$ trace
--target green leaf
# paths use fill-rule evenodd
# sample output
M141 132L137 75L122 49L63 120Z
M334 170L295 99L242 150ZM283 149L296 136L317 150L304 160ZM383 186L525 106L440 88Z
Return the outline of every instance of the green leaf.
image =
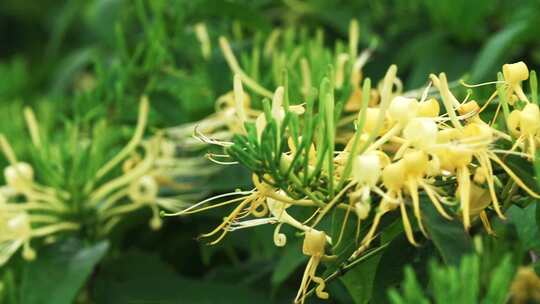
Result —
M490 284L488 288L487 293L481 304L502 304L507 302L509 288L514 276L514 267L512 263L512 259L510 255L507 255L503 260L499 266L491 273L491 277Z
M424 222L428 233L435 246L446 263L449 264L458 265L462 256L473 251L473 246L471 238L465 231L461 223L455 219L451 221L444 218L440 215L430 201L423 201L422 208L424 218Z
M504 61L505 57L509 55L508 51L511 46L528 28L528 22L522 21L513 24L505 28L490 38L479 54L472 68L471 77L472 81L474 82L482 80L488 76L492 72L496 71Z
M69 239L69 240L47 247L39 251L37 259L24 265L20 293L21 304L43 304L47 303L62 304L71 304L81 288L88 279L97 263L103 258L109 247L108 241L104 241L88 246L83 245L81 242L75 239Z
M300 247L301 245L301 239L296 239L293 241L289 241L285 247L279 250L283 253L282 254L276 266L272 275L271 282L274 287L278 287L301 265L307 260L307 256L303 255Z
M522 180L525 185L537 193L540 193L540 187L535 176L535 170L530 162L518 156L514 155L509 155L505 157L505 163L513 172L516 175Z
M536 220L538 213L537 202L533 200L528 206L524 208L514 205L507 210L506 214L510 223L514 224L516 228L519 238L524 246L528 249L533 249L540 250L540 236L539 231Z
M343 276L340 279L344 284L353 300L357 304L368 303L371 298L376 271L382 254L378 254L373 256L362 262L356 265Z
M537 233L540 234L540 208L536 207L536 225Z
M178 275L170 266L166 264L157 256L143 253L132 252L123 255L103 266L94 283L93 296L94 302L102 304L115 303L196 303L201 304L210 303L214 304L227 303L247 304L256 303L270 303L266 297L251 290L248 286L232 282L224 283L201 279L191 279Z
M387 292L386 292L389 288L396 287L402 282L403 276L402 270L405 265L413 262L417 249L408 242L404 234L401 234L393 239L380 258L379 264L375 275L372 296L372 303L388 303Z

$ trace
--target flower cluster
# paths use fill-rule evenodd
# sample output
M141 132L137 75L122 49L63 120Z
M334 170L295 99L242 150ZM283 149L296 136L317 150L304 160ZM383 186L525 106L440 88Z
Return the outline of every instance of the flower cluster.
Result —
M490 216L494 214L502 219L513 194L521 192L539 199L539 193L514 172L505 159L513 157L529 162L534 158L540 137L540 116L536 88L536 75L522 62L504 65L497 81L483 85L497 85L491 97L485 99L471 91L463 98L458 98L444 73L429 75L427 88L404 93L395 64L389 67L383 79L374 87L361 71L371 53L371 48L357 55L358 25L352 21L350 30L349 51L338 45L334 54L314 47L319 42L306 39L295 48L285 40L281 51L276 49L276 39L272 34L267 43L272 45L272 63L282 68L282 75L273 94L240 68L226 39L220 40L226 58L235 75L232 91L219 100L219 114L201 122L195 136L203 142L225 147L223 157L242 164L252 171L254 189L221 195L202 201L173 215L185 215L233 204L234 208L215 229L202 237L213 237L212 244L219 242L231 231L262 225L275 225L274 240L276 246L286 246L287 237L281 230L284 225L294 227L304 238L303 253L310 257L295 302L303 302L311 282L317 284L315 291L319 298L328 298L324 280L316 274L320 260L333 259L326 251L340 256L346 252L337 250L340 244L352 245L355 249L346 253L350 262L366 252L377 236L383 218L394 211L400 215L404 234L412 245L419 245L417 231L429 238L424 219L424 208L430 204L440 215L440 220L460 220L465 230L480 222L492 234ZM340 228L335 234L328 228L329 214L341 214ZM331 64L320 67L317 55L329 56ZM522 83L530 78L531 87L530 98L525 94ZM345 236L349 225L356 222L351 238ZM262 99L258 110L254 105L256 99ZM369 223L366 229L360 228L363 222ZM481 85L464 85L472 89ZM225 201L218 200L225 197L233 197ZM495 112L490 106L497 104ZM318 90L312 87L319 82Z
M60 143L47 141L42 135L36 118L32 110L26 108L25 116L33 147L31 163L19 160L10 144L4 135L0 135L0 148L10 164L4 170L6 185L0 186L0 265L4 265L20 247L25 260L33 260L36 254L30 243L41 239L46 242L55 241L60 236L69 233L81 234L89 238L104 238L126 214L145 207L153 211L149 224L152 229L159 229L162 224L160 210L176 211L185 208L188 202L201 196L194 191L192 172L197 170L202 177L210 172L198 157L180 157L177 145L162 133L144 140L149 108L148 98L142 97L140 104L138 121L132 138L122 149L106 162L101 162L113 146L103 143L103 130L96 127L90 137L78 137L64 146L64 137ZM174 190L167 192L182 193L174 196L162 194L167 189Z

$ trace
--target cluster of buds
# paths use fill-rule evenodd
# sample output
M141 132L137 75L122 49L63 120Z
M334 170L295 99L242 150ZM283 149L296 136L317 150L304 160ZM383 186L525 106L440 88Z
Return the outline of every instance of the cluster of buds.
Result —
M370 54L370 49L357 56L358 26L354 21L350 29L350 51L334 53L336 69L325 67L326 73L314 75L308 57L301 57L305 49L298 51L299 72L287 70L272 95L241 69L225 39L221 40L225 55L234 73L234 89L227 97L229 116L221 122L232 139L213 138L211 134L196 134L201 141L224 147L224 155L252 170L254 189L220 195L203 201L171 215L186 215L232 204L236 207L217 228L203 237L216 237L211 243L218 243L228 232L260 225L275 225L274 242L276 246L286 246L287 236L279 230L284 225L291 226L304 236L304 254L311 256L295 302L303 302L310 282L317 283L316 293L321 299L329 296L324 291L324 280L316 275L316 268L325 255L325 246L330 244L334 250L342 243L355 246L346 259L351 261L361 256L376 238L382 218L388 213L399 212L404 233L411 244L418 246L416 228L428 238L430 232L423 219L425 205L430 204L437 210L441 221L459 220L467 232L475 223L481 223L488 233L494 233L489 220L492 214L504 219L505 208L511 203L510 197L520 192L536 198L540 197L536 190L513 171L505 159L510 155L529 162L534 159L537 143L540 139L540 112L537 102L536 77L523 62L503 65L494 94L485 101L469 99L470 95L461 100L454 95L444 73L427 77L428 87L405 93L393 64L376 87L372 87L370 79L363 76L362 69ZM323 223L334 212L342 213L341 229L333 236ZM356 217L355 237L348 239L344 237L352 216ZM522 82L531 76L531 99L524 93ZM299 218L299 209L309 209L313 213L306 218ZM318 91L312 88L312 78L322 78ZM262 109L253 109L251 103L261 97ZM499 103L496 111L484 111L494 101ZM504 198L503 204L502 187L513 189ZM359 229L362 222L369 223L368 229ZM301 82L288 81L298 75ZM245 92L242 85L247 86L252 94ZM225 197L234 197L226 201L218 200Z
M22 255L27 260L35 259L36 253L31 245L31 241L41 239L46 242L56 241L60 236L70 233L86 234L91 238L103 238L129 213L145 207L153 211L149 226L156 231L162 226L161 210L174 211L184 209L190 201L200 198L205 193L196 193L193 172L198 172L198 177L207 176L213 171L198 157L181 156L177 144L170 138L160 133L147 139L144 138L149 108L148 98L144 97L140 101L138 121L131 140L115 155L90 174L85 171L95 167L93 163L83 163L81 171L68 171L54 156L54 152L63 151L53 143L46 142L42 136L38 122L32 110L25 109L25 118L32 142L32 148L38 160L44 160L51 170L41 170L42 166L33 166L28 162L19 161L12 147L4 135L0 135L0 147L9 164L4 170L6 185L0 187L0 265L5 264L17 250L22 247ZM90 154L90 162L94 159L99 159L109 153L110 147L100 146L99 138L79 138L75 149L67 152L73 154L60 156L77 159L75 155ZM59 169L61 176L72 176L65 181L65 187L51 181L47 174L56 173L54 169ZM83 181L81 187L67 187L79 176L91 176ZM176 193L165 196L163 192ZM102 133L93 136L104 136Z

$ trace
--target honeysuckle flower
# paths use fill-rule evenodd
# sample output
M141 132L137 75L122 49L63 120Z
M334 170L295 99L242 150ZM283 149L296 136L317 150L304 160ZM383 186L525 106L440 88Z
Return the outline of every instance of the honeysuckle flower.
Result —
M529 76L529 70L524 62L520 61L520 62L510 64L506 64L502 67L504 79L509 88L508 93L511 97L515 93L520 100L528 102L528 99L523 90L521 86L522 81L527 80Z
M35 250L31 247L30 242L33 238L37 238L46 237L62 231L76 230L79 229L79 224L61 220L53 215L45 213L47 211L41 209L38 203L24 202L11 203L7 200L0 204L0 266L4 265L17 250L22 247L22 255L25 260L34 260L36 256ZM42 210L37 214L32 214L28 212L31 210Z
M515 110L510 113L507 120L507 124L512 135L517 138L514 147L517 147L523 145L525 150L529 154L529 158L533 158L536 153L536 147L539 141L538 137L540 134L540 110L537 104L528 103L522 110Z
M504 219L504 209L499 202L498 189L502 182L510 186L514 183L532 197L539 197L506 164L501 154L511 154L532 159L540 137L540 111L537 105L530 103L521 86L529 76L528 68L522 62L503 66L503 77L497 82L498 90L487 100L470 100L472 93L459 100L451 90L445 73L430 75L427 87L405 93L395 65L389 67L383 79L373 88L369 78L364 79L362 68L371 54L371 48L358 55L358 26L353 22L349 31L349 53L338 46L329 61L335 68L322 69L305 48L288 46L286 50L280 50L279 31L274 31L268 39L264 58L273 60L269 72L274 80L274 89L258 83L259 71L245 73L238 63L227 40L221 37L220 43L227 62L235 74L232 93L219 100L222 115L206 127L202 121L196 134L204 143L215 144L225 148L220 158L232 157L231 161L245 165L252 170L255 189L219 195L186 208L177 215L191 214L231 204L236 204L232 212L214 230L202 236L214 238L211 244L218 242L229 232L263 225L275 225L273 238L276 246L286 246L288 237L280 231L283 225L291 226L304 236L304 254L310 257L295 302L303 301L311 280L318 284L316 291L321 299L329 296L324 291L324 280L315 274L327 243L339 250L350 216L356 217L356 238L345 240L358 246L348 261L354 260L364 253L376 237L383 215L399 210L405 236L412 245L418 245L410 219L411 211L421 232L426 233L421 204L432 204L442 219L461 218L465 230L480 222L489 234L495 234L488 219L491 211ZM333 211L344 212L337 241L332 240L322 228ZM482 112L500 93L499 106L503 110L509 135L495 123L498 111L484 122L489 113ZM263 111L254 109L243 89L244 84L255 99L263 96ZM307 220L296 218L296 208L307 208L312 213ZM361 236L360 223L371 219L371 227ZM516 141L510 151L499 148L514 137ZM314 82L320 79L319 96L314 101ZM259 68L257 56L242 61ZM225 202L217 201L221 198L229 198ZM299 95L302 100L291 100ZM269 149L271 143L277 149ZM514 107L512 112L507 103Z
M427 153L419 150L414 150L406 153L401 160L386 166L382 173L383 183L387 190L378 207L372 225L370 229L362 241L360 246L356 254L360 253L368 247L375 233L380 220L384 214L399 207L401 214L406 235L411 244L417 245L407 213L405 201L404 197L406 192L410 196L412 203L413 211L421 230L426 234L422 221L420 207L419 188L424 190L440 214L449 219L450 217L441 205L441 196L434 187L430 185L428 180L425 178L429 167L429 161Z
M338 238L334 246L336 247L341 243L344 233L351 211L355 212L358 219L357 233L359 230L360 221L365 220L369 215L372 203L370 193L374 192L384 197L385 195L383 190L378 187L379 182L383 167L387 165L390 161L387 155L380 151L376 152L369 152L356 156L353 161L352 178L352 183L349 185L354 185L354 190L348 194L351 208L347 209L345 215Z
M24 211L16 211L6 210L5 206L0 206L0 266L5 264L14 253L21 247L23 247L23 257L27 260L33 260L35 257L35 251L30 246L31 232L31 228L28 216Z
M322 299L329 299L329 294L324 290L326 285L324 279L316 275L317 268L321 261L325 259L332 259L332 257L325 254L325 249L327 241L327 237L325 233L314 229L309 229L305 234L302 251L304 255L309 256L310 258L304 272L299 290L295 299L295 303L304 303L307 290L312 280L317 286L315 289L316 296Z
M360 246L352 256L355 257L362 253L370 244L374 237L377 228L383 215L390 211L394 210L399 207L402 213L403 223L408 239L415 244L414 238L412 236L412 230L406 211L401 190L404 185L406 170L402 160L388 165L382 170L382 180L385 187L388 191L381 200L376 210L371 227L361 242Z
M417 112L419 107L418 101L413 98L408 98L400 96L395 96L392 100L389 106L388 111L389 118L394 122L402 125L406 125L409 121L417 116Z
M437 123L431 118L422 117L419 117L409 120L403 131L403 137L406 141L406 144L403 145L407 147L411 146L420 150L429 151L436 144L438 129Z
M463 222L465 229L469 229L470 225L470 205L471 173L469 168L473 161L473 158L476 159L481 169L485 171L484 178L488 186L490 192L492 204L499 217L504 218L496 194L492 162L500 166L521 188L534 197L539 196L525 184L498 156L491 148L491 144L495 141L496 135L492 127L480 120L476 115L473 120L463 127L460 123L460 129L451 128L443 130L439 133L438 142L444 146L436 153L441 162L441 167L446 170L452 172L456 172L457 181L459 185L457 195L459 196L463 215ZM449 111L453 111L452 107Z
M182 194L166 197L160 196L160 189L165 187L181 191L191 191L194 185L177 181L186 176L195 176L189 171L204 166L198 158L182 158L177 155L178 145L170 140L162 143L161 133L147 140L143 139L149 108L149 101L143 96L139 106L139 115L133 136L123 148L100 167L96 168L93 176L79 189L75 188L67 191L60 186L49 186L43 176L47 172L35 172L36 168L29 163L18 160L8 140L0 133L0 148L10 164L3 170L7 185L0 187L0 265L5 264L15 251L22 247L23 258L30 260L37 255L29 243L34 239L54 240L63 235L81 229L80 213L95 215L96 227L85 227L95 231L95 237L103 237L128 213L143 207L149 207L153 215L149 223L151 228L158 229L162 223L159 212L162 209L173 213L186 207L186 201L196 194ZM24 114L34 148L39 152L48 148L40 137L39 125L31 109L26 109ZM212 172L208 169L200 169L197 174L204 176ZM79 197L76 202L72 201L72 197ZM116 169L120 169L118 174L114 173Z
M417 113L418 117L423 117L436 118L439 116L440 110L439 102L435 99L434 98L430 98L430 99L424 101L420 101L418 105Z
M378 187L383 168L391 162L387 155L382 152L367 152L367 153L357 156L354 162L352 175L352 179L355 184L355 190L349 194L351 201L351 203L354 202L354 207L358 217L361 220L366 219L371 208L370 194L373 191L381 196L385 195L383 190Z
M4 176L8 186L14 193L23 195L28 200L35 201L41 205L43 209L53 210L61 212L66 210L68 208L62 204L61 201L67 195L64 193L60 193L54 189L39 184L34 181L34 172L32 167L28 163L15 161L17 159L12 159L13 163L4 169ZM7 141L4 139L4 145L3 149L5 154L8 155L13 153L12 149Z
M229 232L240 229L244 226L242 220L252 216L259 218L263 218L269 213L269 209L266 203L266 192L261 193L258 189L249 191L239 191L215 196L195 204L175 213L166 213L165 215L169 216L188 215L231 204L238 203L231 213L223 219L222 223L211 231L200 236L206 238L217 235L217 238L208 244L216 244L222 240ZM252 228L256 222L258 225L277 221L274 217L261 221L255 222L250 221L244 224ZM232 196L235 197L223 202L215 203L215 199Z
M32 167L27 163L23 162L19 162L5 168L4 173L5 178L8 186L20 193L23 193L31 191L31 186L33 182L34 178L34 172Z

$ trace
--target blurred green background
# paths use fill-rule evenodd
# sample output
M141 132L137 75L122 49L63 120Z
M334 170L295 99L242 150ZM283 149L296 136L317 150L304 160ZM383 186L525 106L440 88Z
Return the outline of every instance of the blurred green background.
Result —
M320 28L326 32L325 40L331 48L335 39L346 39L349 22L353 17L359 20L362 48L376 39L377 48L364 73L378 79L392 62L399 66L399 76L409 90L425 85L428 73L446 71L451 80L467 75L469 82L492 81L503 63L524 60L532 70L540 66L540 41L537 34L540 27L540 2L536 0L506 1L498 0L452 0L310 1L288 0L281 1L139 0L96 0L36 1L2 0L0 4L0 131L12 138L17 152L24 156L26 137L21 114L24 104L33 106L46 129L51 131L68 121L91 125L99 118L106 117L111 124L120 126L121 136L127 138L136 118L137 102L142 93L148 95L152 105L150 125L154 129L172 126L200 119L212 112L216 98L232 89L232 77L218 47L217 36L231 36L238 24L244 35L235 46L237 53L247 48L255 32L269 33L274 26L300 25L313 30ZM271 241L271 229L262 228L234 233L218 246L209 247L194 238L217 223L220 217L218 212L189 218L168 218L160 231L150 231L146 224L147 214L142 212L117 228L111 238L108 253L87 279L87 288L76 297L79 303L287 303L294 297L305 259L301 254L300 241L293 242L284 250L278 250ZM9 265L17 293L5 302L19 301L19 294L26 294L26 303L41 303L30 299L46 295L49 290L38 290L25 280L32 271L53 272L47 263L28 264L18 258ZM246 173L239 168L230 168L213 177L204 188L211 193L219 193L247 184ZM206 24L213 43L212 56L207 60L202 57L193 27L198 21ZM352 300L341 281L329 285L332 297L329 303L348 303ZM63 244L76 247L81 244ZM397 277L402 268L396 268Z

